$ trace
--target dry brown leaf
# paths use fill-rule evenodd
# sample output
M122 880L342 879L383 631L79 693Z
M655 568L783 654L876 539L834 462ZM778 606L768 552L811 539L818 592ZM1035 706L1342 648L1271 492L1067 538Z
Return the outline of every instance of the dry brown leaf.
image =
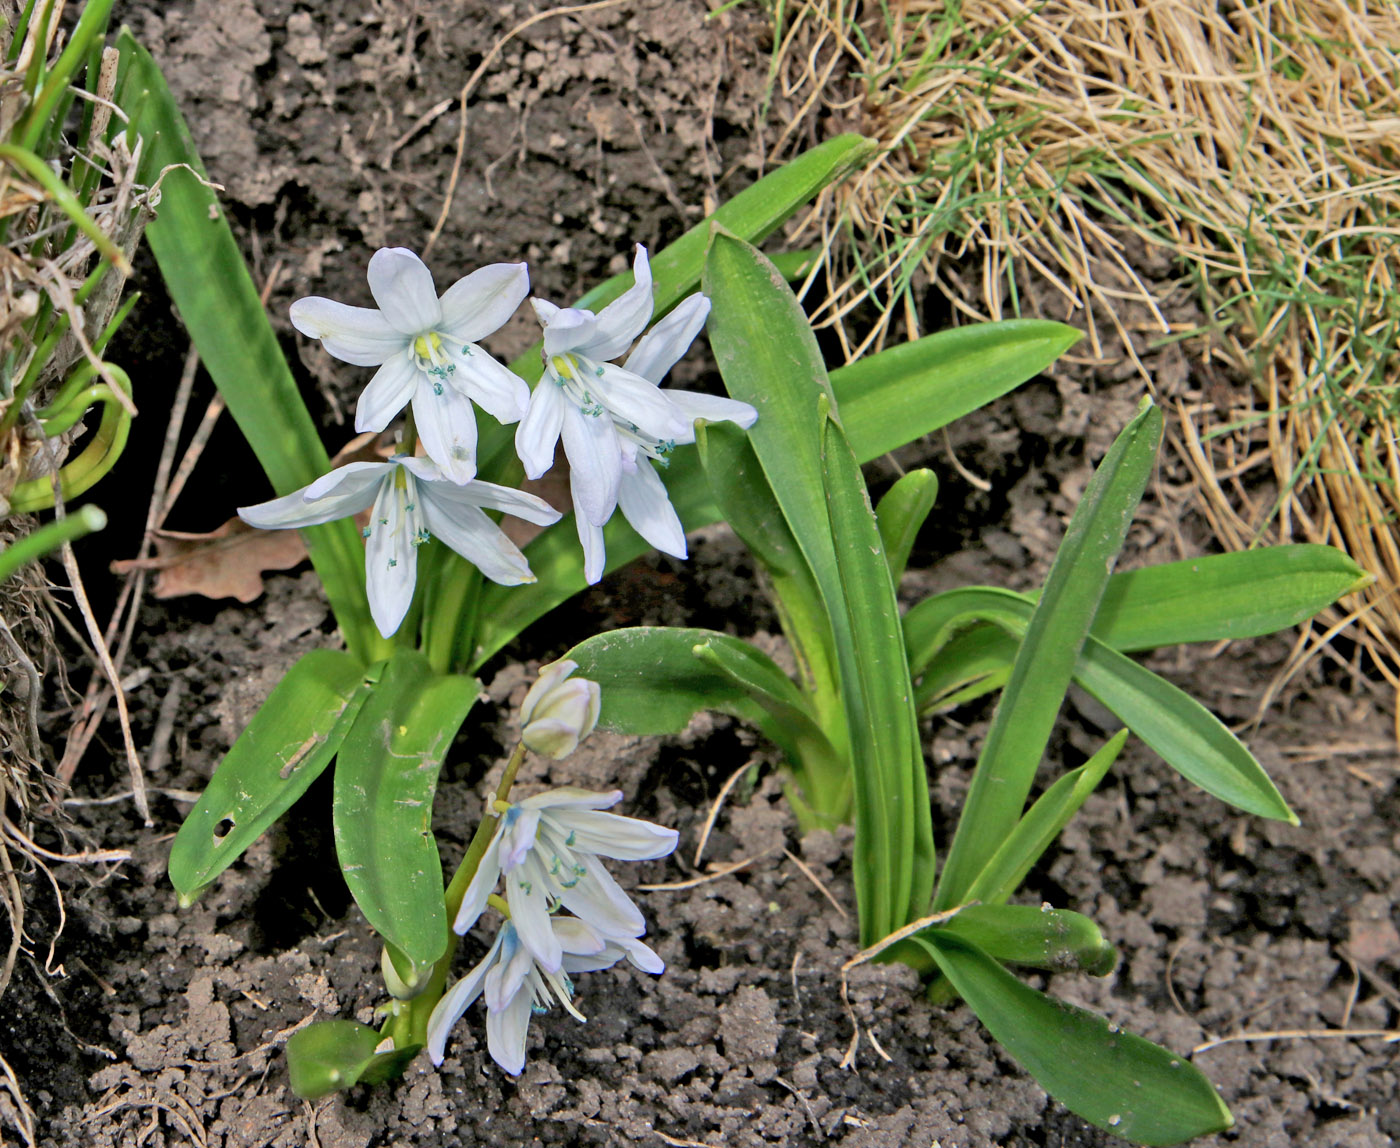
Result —
M213 599L232 598L244 603L254 601L263 591L262 572L292 569L307 558L307 550L297 530L256 530L235 517L211 533L190 533L162 530L154 532L155 557L116 561L111 568L118 575L141 569L158 571L153 590L154 596L162 599L195 594Z

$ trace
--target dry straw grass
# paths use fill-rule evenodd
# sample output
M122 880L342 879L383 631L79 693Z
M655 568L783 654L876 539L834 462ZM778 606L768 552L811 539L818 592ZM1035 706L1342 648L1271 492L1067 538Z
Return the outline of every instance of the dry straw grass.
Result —
M908 0L858 6L843 0L803 0L787 6L774 63L775 97L793 102L790 137L822 107L840 124L881 138L888 150L859 179L825 197L805 223L805 238L820 237L834 294L821 312L850 355L881 345L892 321L920 333L914 286L935 283L970 317L997 317L1037 308L1088 327L1092 352L1138 356L1116 312L1147 308L1157 338L1186 338L1205 367L1219 359L1255 385L1245 393L1175 395L1177 444L1197 475L1203 505L1222 543L1239 549L1269 537L1339 544L1379 576L1355 622L1392 684L1400 686L1397 515L1400 506L1400 464L1396 444L1400 302L1394 283L1400 224L1400 5L1393 0L967 0ZM1144 241L1200 291L1212 321L1196 332L1173 331L1127 250ZM882 302L873 330L864 305L858 340L852 314L871 285Z

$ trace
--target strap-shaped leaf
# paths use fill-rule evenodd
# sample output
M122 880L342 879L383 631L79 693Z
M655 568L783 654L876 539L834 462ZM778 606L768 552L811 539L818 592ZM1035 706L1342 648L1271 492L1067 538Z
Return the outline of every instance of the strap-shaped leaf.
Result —
M1296 824L1297 819L1261 766L1232 732L1201 704L1170 683L1090 635L1085 642L1072 670L1073 679L1100 701L1176 771L1211 794L1244 811ZM919 605L928 605L908 631L921 650L938 645L942 635L973 622L991 622L1023 644L1038 609L1030 597L995 588L971 587L948 592ZM1003 645L988 643L980 652L987 662L1010 651ZM907 625L916 612L912 610L905 620Z
M1019 820L1078 657L1155 460L1164 422L1159 410L1148 402L1115 442L1087 486L1059 548L984 744L940 881L935 909L944 909L958 903L999 844Z
M124 29L118 37L122 70L117 101L144 143L140 178L149 185L161 178L160 211L144 232L167 288L203 362L279 496L310 483L330 469L329 459L289 369L216 196L204 180L205 172L186 125L160 71L148 52ZM304 530L308 550L350 649L366 660L382 655L387 648L370 621L365 590L363 546L353 523L348 519ZM250 490L245 500L258 500Z
M914 542L937 497L938 481L935 473L926 469L917 469L903 475L882 497L876 511L878 526L885 548L892 579L897 586L903 574Z
M892 581L859 466L834 415L834 402L817 342L797 301L770 263L748 244L716 230L705 266L704 285L711 299L710 340L730 395L753 405L760 414L748 436L769 487L818 587L831 626L850 741L856 808L856 878L863 939L876 940L924 911L932 873L933 849L926 784Z
M304 793L335 756L372 688L378 669L368 672L351 653L320 648L309 652L293 665L237 739L175 837L169 861L169 874L183 904L187 905L262 834Z
M430 826L433 801L441 761L480 691L476 680L462 676L434 676L423 654L401 648L391 657L373 695L362 709L341 750L334 777L333 819L337 851L346 882L366 919L381 936L419 966L432 965L445 951L448 940L440 860Z
M1033 804L1002 843L969 889L968 900L999 905L1014 893L1028 873L1096 788L1121 753L1129 732L1125 729L1119 731L1083 765L1058 778Z
M1055 1099L1093 1124L1135 1143L1150 1145L1170 1145L1231 1127L1233 1118L1209 1081L1194 1065L1166 1049L1109 1025L1100 1017L1029 988L973 944L946 932L916 938L992 1035Z
M1008 320L949 329L884 351L833 372L831 381L841 405L842 418L855 453L865 462L946 425L1002 395L1041 372L1082 337L1081 332L1064 324L1042 320Z
M1115 574L1110 580L1092 628L1094 635L1111 647L1125 651L1141 650L1187 642L1212 641L1258 636L1297 625L1343 597L1369 585L1375 579L1338 548L1317 544L1289 544L1168 563Z
M1082 971L1097 976L1107 975L1117 963L1117 952L1090 918L1074 911L1052 909L1048 906L1012 905L968 905L946 922L923 931L919 935L931 940L934 933L955 936L968 942L998 961L1056 972Z

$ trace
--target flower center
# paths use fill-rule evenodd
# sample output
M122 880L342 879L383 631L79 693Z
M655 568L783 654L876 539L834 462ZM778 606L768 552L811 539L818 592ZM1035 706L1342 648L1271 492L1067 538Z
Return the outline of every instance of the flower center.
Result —
M625 440L634 444L639 452L659 461L663 466L669 463L668 455L676 448L675 440L659 440L646 435L632 422L620 416L589 390L586 381L591 377L603 377L605 368L574 352L549 357L546 365L550 377L583 414L592 417L610 416L618 434Z
M415 364L418 368L432 378L434 394L443 394L443 382L457 369L444 348L441 336L434 330L415 338L411 349Z

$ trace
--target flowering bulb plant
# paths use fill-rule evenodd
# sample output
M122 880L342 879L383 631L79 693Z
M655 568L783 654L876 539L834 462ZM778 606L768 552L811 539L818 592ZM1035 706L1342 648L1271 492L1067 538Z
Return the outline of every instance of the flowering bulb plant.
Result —
M804 827L854 823L853 879L865 955L908 963L940 998L960 997L1052 1095L1093 1123L1142 1143L1167 1144L1228 1126L1232 1118L1208 1080L1181 1058L1026 985L1007 966L1109 972L1114 948L1085 915L1009 903L1025 877L1135 734L1181 775L1243 812L1290 821L1294 815L1257 761L1215 716L1127 655L1158 646L1258 634L1297 623L1368 580L1343 553L1324 547L1280 547L1116 573L1113 568L1156 458L1162 413L1146 401L1095 471L1038 596L978 585L934 595L902 613L894 592L938 488L932 472L910 471L873 504L860 465L949 423L1031 379L1079 338L1068 326L1039 320L975 325L930 335L829 372L788 279L804 259L769 260L754 247L800 204L871 155L870 141L841 136L762 180L653 258L637 246L632 270L565 308L534 299L543 343L504 369L479 346L525 295L525 269L505 263L470 273L442 295L413 253L393 248L370 259L372 309L304 299L293 320L340 359L377 368L356 411L360 425L383 429L407 407L394 460L332 472L240 262L207 187L173 172L150 240L171 292L279 497L241 511L256 526L303 529L346 647L309 653L291 669L237 741L173 843L169 872L183 902L198 896L334 762L332 815L343 876L367 922L384 941L383 1026L325 1020L299 1031L287 1047L293 1087L305 1097L395 1077L421 1050L440 1061L459 1018L484 997L489 1055L509 1073L522 1067L530 1015L556 1004L577 1015L572 977L626 960L659 973L641 913L604 862L663 858L677 845L675 832L609 812L621 796L566 787L512 802L508 791L527 748L564 758L597 726L633 734L672 734L706 708L752 723L781 750L792 809ZM585 640L545 671L523 702L521 738L455 875L445 884L430 819L439 765L481 691L472 675L526 627L602 576L653 547L684 556L686 530L724 520L752 551L796 659L795 678L754 646L722 632L662 627L618 630ZM1001 694L952 842L937 866L920 721L950 702L997 691ZM1124 729L1031 801L1033 783L1070 684L1095 695ZM196 163L153 62L132 45L128 101L154 164ZM551 468L558 442L569 462L573 531L551 527L517 551L488 518L501 511L547 526L559 514L515 486ZM658 384L705 327L728 396L687 393ZM457 939L491 919L496 935L472 969L449 988Z

